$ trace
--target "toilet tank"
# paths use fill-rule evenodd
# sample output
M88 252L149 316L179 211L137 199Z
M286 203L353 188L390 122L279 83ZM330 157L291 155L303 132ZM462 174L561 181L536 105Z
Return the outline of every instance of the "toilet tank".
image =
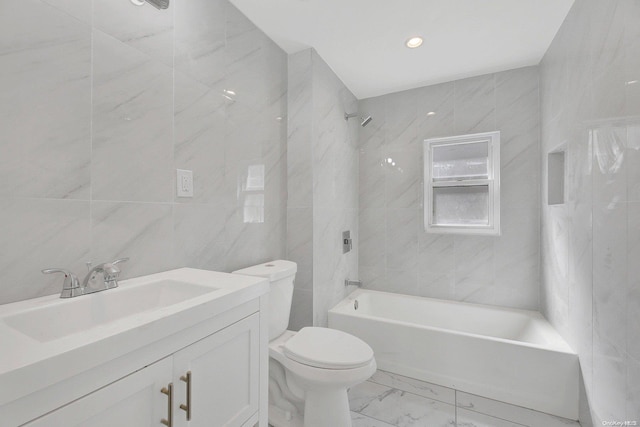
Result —
M294 283L294 278L297 271L297 264L291 261L283 260L277 260L253 266L232 272L235 274L264 277L270 281L269 305L268 317L269 327L269 339L270 341L284 333L288 326L291 307Z

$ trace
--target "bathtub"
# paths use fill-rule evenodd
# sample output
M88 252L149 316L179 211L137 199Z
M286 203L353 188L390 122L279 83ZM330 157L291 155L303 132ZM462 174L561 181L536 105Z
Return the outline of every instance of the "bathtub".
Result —
M353 292L328 312L329 327L350 333L366 341L374 350L378 369L574 420L578 419L578 398L579 364L577 355L560 336L556 330L537 312L409 296L361 289Z

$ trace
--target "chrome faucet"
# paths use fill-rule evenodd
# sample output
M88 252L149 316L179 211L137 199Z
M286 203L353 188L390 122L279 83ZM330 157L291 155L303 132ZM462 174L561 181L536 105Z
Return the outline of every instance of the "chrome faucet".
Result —
M91 268L91 263L87 263L89 270L81 285L76 275L69 271L64 269L54 268L42 270L42 274L61 273L65 274L65 279L60 298L70 298L101 291L114 288L118 286L118 279L121 271L116 265L129 260L129 258L123 258L107 263L103 263ZM100 274L102 282L96 280Z
M113 288L118 287L118 280L121 270L116 265L129 260L129 258L123 258L107 263L102 263L92 268L91 267L91 263L87 263L89 271L83 281L82 286L86 293L91 293ZM102 278L102 282L98 281L96 284L97 278L101 274Z

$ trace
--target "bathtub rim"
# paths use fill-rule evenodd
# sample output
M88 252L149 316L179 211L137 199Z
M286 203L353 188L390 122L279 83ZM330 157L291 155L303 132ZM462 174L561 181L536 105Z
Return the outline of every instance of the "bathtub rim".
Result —
M497 342L543 350L552 352L577 356L577 354L558 332L539 311L528 310L459 301L438 299L434 298L379 291L364 288L353 291L329 310L328 315L332 314L352 317L356 317L387 322L398 325L415 328L426 329L443 333L448 333L468 337L493 341ZM390 296L433 301L437 303L453 304L486 308L490 310L504 311L522 314L532 317L539 321L543 322L544 332L551 334L554 339L552 346L533 343L467 332L408 322L384 317L361 313L355 314L349 311L352 304L359 295L370 293Z

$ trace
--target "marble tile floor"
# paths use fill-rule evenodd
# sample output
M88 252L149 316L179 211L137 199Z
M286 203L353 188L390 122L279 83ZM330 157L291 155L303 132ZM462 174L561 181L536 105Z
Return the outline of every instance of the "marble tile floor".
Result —
M560 418L547 414L474 395L378 370L371 379L349 390L349 397L353 427L514 427L581 427L578 422Z

